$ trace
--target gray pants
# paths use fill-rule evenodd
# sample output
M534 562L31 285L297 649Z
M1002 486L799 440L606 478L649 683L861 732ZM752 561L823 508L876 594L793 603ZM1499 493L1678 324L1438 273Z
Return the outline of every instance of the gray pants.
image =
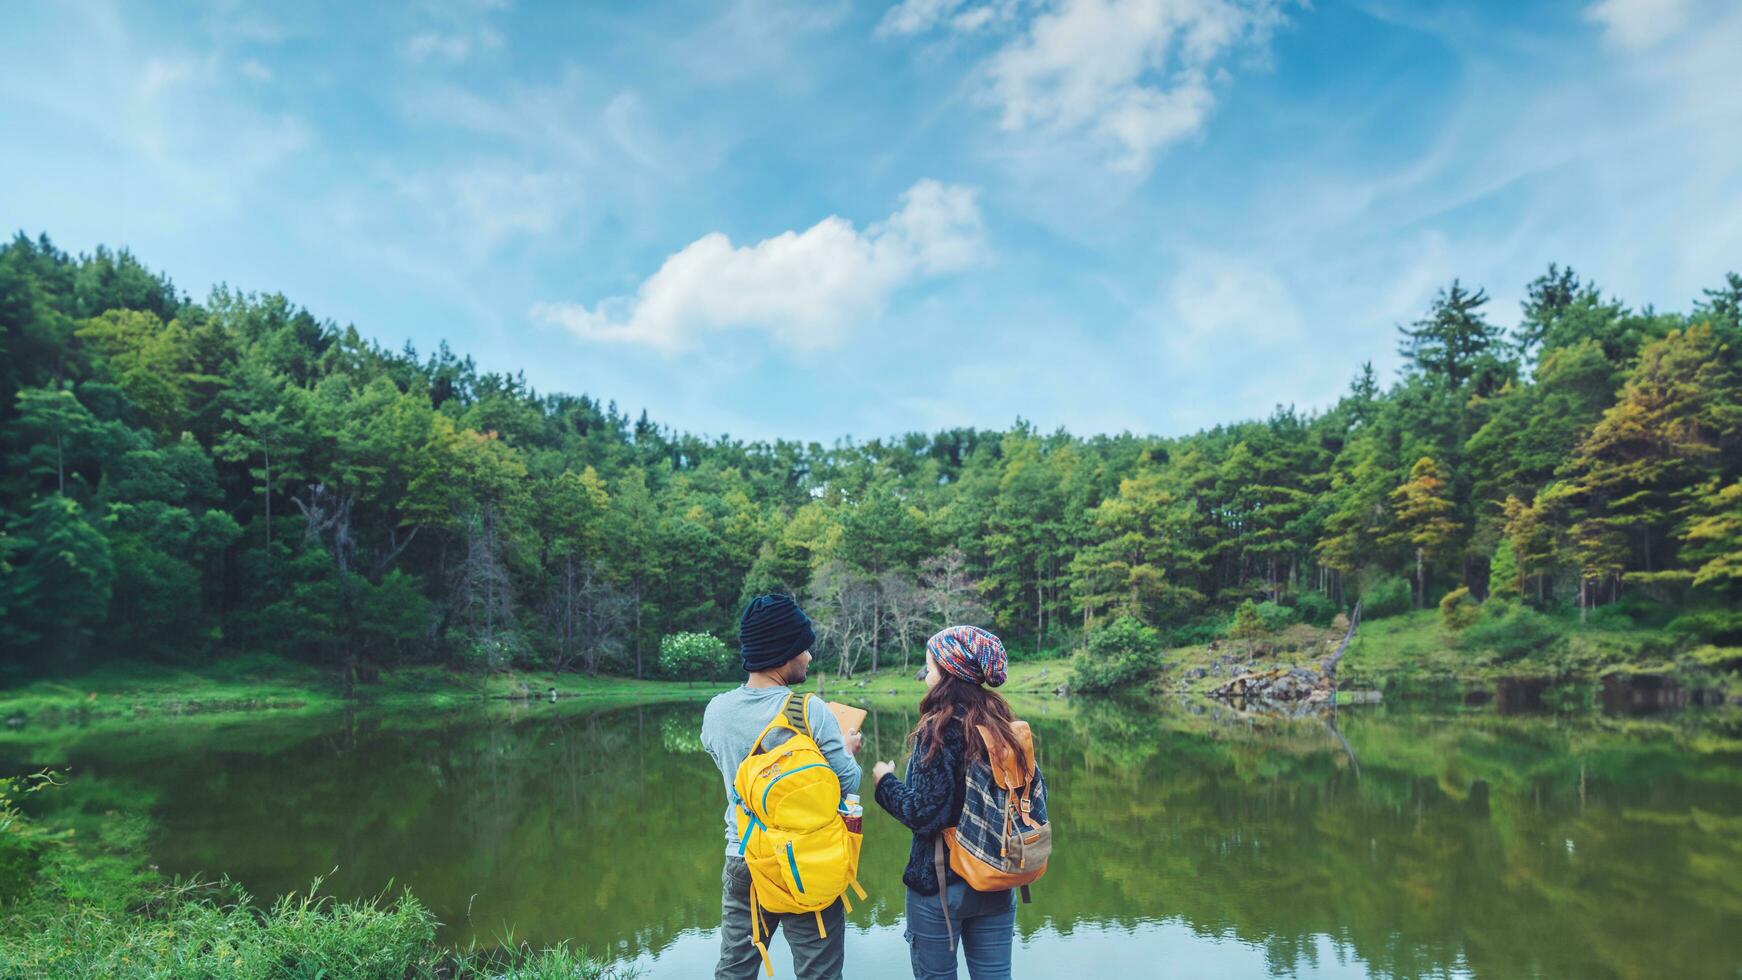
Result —
M827 938L819 937L816 918L812 913L762 913L764 927L763 942L768 945L776 928L783 931L793 956L793 970L797 980L840 980L843 971L845 922L842 904L839 900L821 913ZM757 976L762 967L760 954L753 943L749 895L751 879L744 859L728 854L722 874L722 908L721 953L715 974L716 980L749 980Z

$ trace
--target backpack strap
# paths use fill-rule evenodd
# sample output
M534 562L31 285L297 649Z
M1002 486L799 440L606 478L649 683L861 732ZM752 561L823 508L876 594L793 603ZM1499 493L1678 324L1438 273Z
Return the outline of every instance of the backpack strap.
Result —
M956 945L947 900L947 884L946 877L947 863L944 839L941 833L935 838L934 863L937 878L938 896L951 952L954 956Z
M799 692L791 692L783 708L783 715L794 728L810 737L814 738L808 719L809 696Z
M767 948L767 942L762 939L763 930L762 913L757 898L754 877L752 877L748 898L748 902L752 920L752 945L758 950L765 970L771 979L774 975L769 952ZM773 939L771 928L769 934L769 941Z
M798 692L790 692L782 708L769 722L759 734L748 755L754 755L764 751L763 746L764 741L770 732L779 727L786 727L814 738L810 730L808 720L808 697Z

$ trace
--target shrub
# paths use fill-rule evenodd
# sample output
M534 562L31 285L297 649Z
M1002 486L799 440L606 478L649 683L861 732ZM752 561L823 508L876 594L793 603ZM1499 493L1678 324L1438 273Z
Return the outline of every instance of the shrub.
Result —
M1370 586L1362 593L1363 617L1367 619L1377 619L1402 614L1411 610L1413 598L1412 588L1407 580L1396 576L1385 576Z
M1124 616L1090 634L1087 647L1073 658L1072 688L1086 692L1106 692L1131 687L1151 677L1164 666L1164 655L1159 632L1133 617Z
M1459 645L1466 650L1490 650L1504 661L1510 661L1550 648L1564 637L1564 628L1554 620L1519 603L1496 598L1483 605L1480 617L1460 634Z
M1516 557L1509 539L1502 537L1490 561L1490 573L1488 587L1488 594L1494 596L1521 596L1522 577Z
M1246 600L1237 607L1229 631L1230 638L1245 644L1249 654L1256 640L1267 632L1264 622L1260 615L1258 606L1250 600Z
M35 877L41 864L44 845L41 833L24 815L18 805L22 798L45 788L57 785L57 774L45 770L32 775L0 777L0 907L11 905L25 898L34 889Z
M691 680L722 679L739 670L742 662L721 640L708 633L677 633L667 635L661 639L658 662L661 672L672 678Z
M1226 635L1230 620L1217 616L1206 616L1189 623L1172 627L1166 632L1166 644L1172 647L1205 645Z
M1338 614L1337 605L1323 592L1316 590L1302 591L1297 597L1295 608L1300 621L1315 626L1326 626Z
M1742 610L1724 609L1710 609L1684 613L1667 624L1667 631L1677 637L1698 642L1726 645L1742 644Z
M1295 609L1268 600L1255 606L1256 615L1266 631L1275 632L1282 630L1297 621L1298 615Z
M1621 597L1618 601L1592 609L1589 613L1589 625L1603 627L1636 628L1665 628L1677 615L1677 607L1638 593L1629 593Z
M1481 608L1472 597L1467 587L1461 586L1449 592L1441 599L1439 606L1442 622L1446 629L1453 632L1459 632L1474 624L1480 616Z

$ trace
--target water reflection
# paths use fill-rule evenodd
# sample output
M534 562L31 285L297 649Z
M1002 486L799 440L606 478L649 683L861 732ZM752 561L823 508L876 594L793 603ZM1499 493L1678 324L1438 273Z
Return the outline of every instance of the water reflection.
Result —
M1419 713L1390 706L1343 713L1335 726L1319 719L1281 723L1210 708L1157 710L1085 701L1034 718L1056 811L1059 857L1018 919L1026 976L1059 976L1154 966L1170 975L1275 973L1326 976L1734 976L1742 960L1742 751L1732 711L1636 719ZM353 896L404 883L436 910L453 938L513 936L537 943L568 939L645 964L654 975L690 975L711 960L721 855L716 776L696 740L700 702L609 710L535 704L512 717L349 716L174 738L88 740L24 757L0 747L9 762L72 762L89 799L155 799L154 857L168 872L230 872L261 895L298 887L336 866L328 890ZM905 835L875 809L869 814L863 879L873 898L854 912L857 965L899 972L906 960L898 928ZM866 758L894 756L913 715L880 710L868 721Z

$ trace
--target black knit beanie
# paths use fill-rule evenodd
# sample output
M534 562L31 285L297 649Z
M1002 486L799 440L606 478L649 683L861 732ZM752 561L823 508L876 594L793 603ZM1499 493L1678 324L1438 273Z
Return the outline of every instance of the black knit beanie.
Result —
M810 621L790 596L778 594L759 596L750 602L741 615L739 629L743 667L748 672L766 670L782 665L807 650L814 644L815 635Z

